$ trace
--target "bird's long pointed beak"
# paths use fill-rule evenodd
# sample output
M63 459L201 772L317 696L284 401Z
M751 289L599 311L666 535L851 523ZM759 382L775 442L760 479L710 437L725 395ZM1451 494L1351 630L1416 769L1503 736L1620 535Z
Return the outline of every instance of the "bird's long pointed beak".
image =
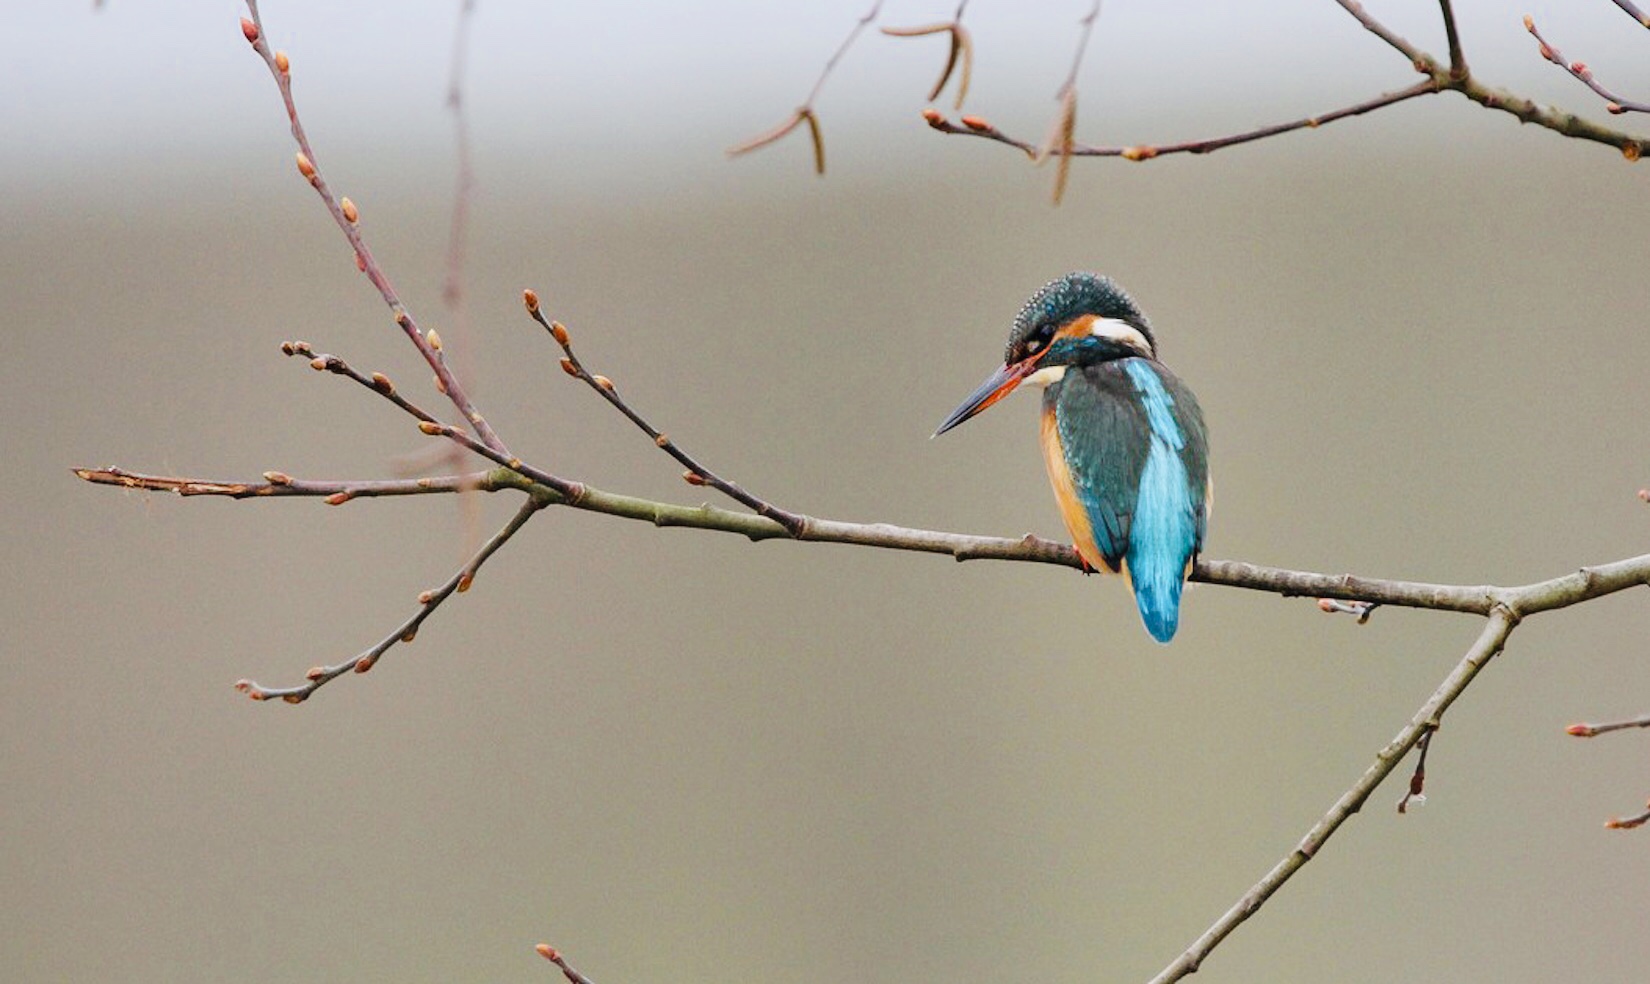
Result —
M1033 369L1034 359L1028 359L1019 363L1005 364L988 377L965 401L942 422L932 436L937 437L983 411L1012 392Z

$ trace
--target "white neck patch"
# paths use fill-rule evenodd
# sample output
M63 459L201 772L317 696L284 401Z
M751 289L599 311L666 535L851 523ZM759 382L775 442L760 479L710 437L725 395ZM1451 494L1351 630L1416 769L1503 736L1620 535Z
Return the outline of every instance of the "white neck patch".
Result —
M1042 368L1024 378L1021 385L1041 389L1060 381L1068 367L1064 365L1054 365Z
M1090 322L1089 329L1093 336L1102 337L1127 346L1148 357L1152 356L1152 348L1144 334L1136 327L1122 320L1096 317Z

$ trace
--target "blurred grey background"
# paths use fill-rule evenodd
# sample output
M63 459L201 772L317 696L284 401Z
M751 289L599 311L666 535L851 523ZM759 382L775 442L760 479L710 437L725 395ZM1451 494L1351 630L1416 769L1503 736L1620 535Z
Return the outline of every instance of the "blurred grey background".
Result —
M1478 630L1467 617L1383 609L1364 627L1299 600L1200 586L1172 648L1149 642L1121 585L1053 569L740 539L554 510L537 520L407 646L297 708L251 704L230 688L243 675L278 684L370 645L461 563L473 541L456 501L185 501L79 484L70 466L105 465L218 478L380 476L430 443L382 401L278 354L281 340L301 337L440 403L293 163L277 93L224 3L35 4L0 2L0 265L5 325L0 707L0 976L17 981L549 980L531 944L552 941L601 983L1144 979L1169 961L1300 837L1430 693ZM705 497L621 418L556 370L553 347L520 311L519 290L535 286L594 367L703 461L788 507L822 516L1009 535L1063 535L1035 449L1034 400L1019 398L939 442L926 435L998 360L1008 321L1032 288L1074 267L1115 274L1155 318L1165 360L1196 388L1212 424L1217 490L1210 554L1328 572L1515 584L1647 550L1645 231L1650 168L1442 96L1206 158L1077 163L1064 207L1048 207L1051 176L1004 147L931 133L917 119L945 42L864 37L820 97L831 174L816 180L799 137L731 163L722 150L784 118L864 5L479 3L469 92L476 153L469 334L452 331L439 300L454 161L442 99L457 3L266 4L267 31L292 56L298 94L327 177L361 206L369 240L413 307L468 363L487 415L525 457L604 488L692 503ZM1650 794L1646 736L1567 739L1565 724L1650 711L1646 600L1634 593L1531 621L1449 717L1432 750L1426 809L1397 816L1397 778L1198 975L1223 982L1638 979L1649 957L1650 834L1601 830ZM1330 109L1411 82L1403 61L1328 1L1244 5L1108 3L1082 77L1080 139L1118 144L1193 138ZM1606 119L1594 97L1538 57L1518 21L1525 11L1612 86L1650 96L1650 38L1605 0L1503 4L1459 4L1470 59L1485 79ZM1034 138L1047 126L1084 2L971 7L979 57L968 110ZM1371 0L1372 13L1442 55L1435 4ZM889 3L886 24L942 20L952 3ZM489 526L515 508L502 498L479 503Z

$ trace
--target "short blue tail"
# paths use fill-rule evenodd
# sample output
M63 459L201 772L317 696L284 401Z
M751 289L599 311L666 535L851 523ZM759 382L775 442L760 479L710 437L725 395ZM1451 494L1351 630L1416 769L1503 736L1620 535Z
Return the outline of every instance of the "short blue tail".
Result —
M1186 469L1179 456L1160 440L1154 440L1143 470L1126 560L1138 608L1147 631L1160 643L1168 643L1177 632L1183 584L1197 539L1195 514L1188 489Z

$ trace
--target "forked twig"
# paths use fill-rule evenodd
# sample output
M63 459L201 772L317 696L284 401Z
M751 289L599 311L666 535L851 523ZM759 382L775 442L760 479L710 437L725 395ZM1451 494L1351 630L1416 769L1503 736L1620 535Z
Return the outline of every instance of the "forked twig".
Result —
M1525 29L1538 41L1538 51L1544 59L1560 67L1606 101L1606 111L1617 115L1632 112L1650 113L1650 102L1629 100L1616 94L1598 82L1586 64L1567 60L1538 30L1531 16L1525 15L1524 20Z

